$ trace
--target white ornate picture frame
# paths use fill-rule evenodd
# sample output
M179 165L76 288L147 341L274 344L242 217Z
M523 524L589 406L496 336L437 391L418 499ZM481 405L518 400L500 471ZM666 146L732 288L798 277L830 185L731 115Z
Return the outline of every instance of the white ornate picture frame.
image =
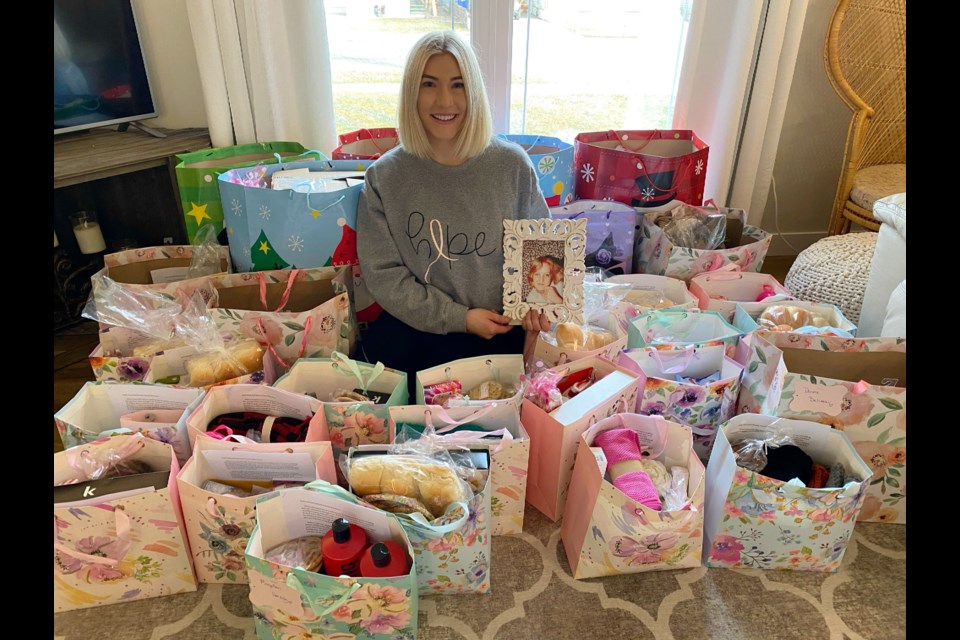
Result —
M587 219L558 219L542 218L526 220L504 220L504 235L503 239L504 261L503 274L504 278L503 299L504 315L511 317L511 324L520 324L524 316L533 308L541 312L553 323L566 322L583 323L583 281L585 273L586 233Z

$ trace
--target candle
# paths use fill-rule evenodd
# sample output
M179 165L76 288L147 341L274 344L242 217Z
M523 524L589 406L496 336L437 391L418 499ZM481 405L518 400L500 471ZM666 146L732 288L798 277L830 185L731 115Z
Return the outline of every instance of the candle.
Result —
M93 254L103 252L106 248L105 241L95 216L92 212L80 211L72 216L73 230L82 254Z
M54 233L54 248L58 247L59 245L58 238L55 230Z

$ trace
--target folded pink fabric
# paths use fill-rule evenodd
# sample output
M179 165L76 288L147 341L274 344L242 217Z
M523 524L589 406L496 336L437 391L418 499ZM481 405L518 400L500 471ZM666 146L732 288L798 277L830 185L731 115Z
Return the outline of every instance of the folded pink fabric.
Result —
M659 498L657 490L655 486L647 473L643 471L627 472L617 477L612 483L616 488L635 501L655 511L660 511L662 508L662 504Z
M615 464L630 460L642 460L642 455L637 433L633 430L624 428L605 431L597 435L593 441L594 446L599 446L607 459L608 468L612 468ZM635 471L622 474L612 479L612 485L635 501L653 510L659 511L663 508L656 487L647 473L643 471Z
M629 428L607 430L600 433L594 438L593 445L601 448L610 466L626 460L641 460L641 452L637 433Z

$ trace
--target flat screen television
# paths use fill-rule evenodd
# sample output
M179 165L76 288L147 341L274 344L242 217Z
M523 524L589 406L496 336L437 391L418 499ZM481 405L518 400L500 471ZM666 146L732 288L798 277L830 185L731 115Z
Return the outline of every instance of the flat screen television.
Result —
M132 0L54 0L54 135L58 134L157 117L140 41Z

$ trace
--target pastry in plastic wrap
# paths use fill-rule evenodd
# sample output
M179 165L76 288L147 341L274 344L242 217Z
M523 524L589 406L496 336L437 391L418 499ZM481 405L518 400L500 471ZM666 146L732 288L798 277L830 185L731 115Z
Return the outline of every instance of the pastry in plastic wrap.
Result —
M372 494L394 494L418 499L436 517L442 515L450 502L467 501L471 497L452 467L425 457L387 454L354 458L351 462L347 479L354 492L362 498Z
M245 340L228 347L226 351L218 351L203 353L188 359L184 364L190 379L190 385L196 387L205 386L247 374L262 370L263 349L256 340Z
M582 330L578 325L568 322L564 322L557 325L555 333L558 347L575 351L581 350L585 342L585 337Z
M418 513L429 520L434 518L433 514L418 500L411 497L393 494L372 494L364 496L364 500L372 506L391 513L402 514L407 514Z
M791 331L806 326L815 326L815 316L804 308L788 305L774 305L765 309L758 319L759 326L765 329L776 331Z
M321 542L323 537L317 536L306 536L293 539L267 550L264 554L265 560L287 567L301 567L313 572L319 572L322 564Z

